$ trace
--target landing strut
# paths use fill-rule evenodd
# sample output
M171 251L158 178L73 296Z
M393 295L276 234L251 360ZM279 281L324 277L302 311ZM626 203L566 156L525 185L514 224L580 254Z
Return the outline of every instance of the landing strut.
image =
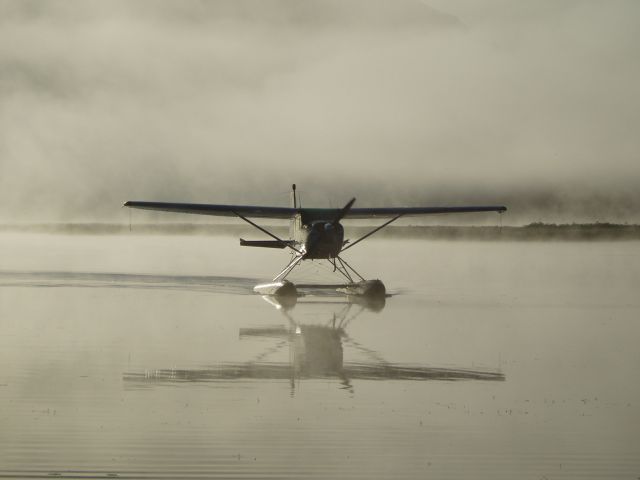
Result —
M347 283L341 284L304 284L296 285L285 279L300 263L303 259L303 255L299 254L294 256L281 272L269 283L254 286L254 291L263 295L270 295L282 297L289 296L300 296L299 289L331 289L351 296L386 297L386 289L382 281L377 279L373 280L367 280L361 275L342 258L339 256L327 259L334 269L334 271L340 273L345 279Z

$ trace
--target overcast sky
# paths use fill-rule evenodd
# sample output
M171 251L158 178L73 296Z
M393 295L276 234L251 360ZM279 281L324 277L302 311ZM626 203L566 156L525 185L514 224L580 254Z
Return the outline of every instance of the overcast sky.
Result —
M512 221L640 221L640 1L551 1L519 2L508 0L356 0L94 1L0 0L0 222L37 221L120 220L120 204L126 199L286 205L289 184L298 182L308 206L336 206L357 195L359 205L508 204Z

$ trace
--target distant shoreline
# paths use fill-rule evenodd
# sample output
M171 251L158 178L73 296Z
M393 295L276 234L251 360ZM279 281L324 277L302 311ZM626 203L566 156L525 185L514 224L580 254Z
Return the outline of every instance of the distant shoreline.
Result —
M503 240L542 241L587 241L640 240L640 225L601 223L577 224L549 224L537 222L522 226L390 226L377 233L375 237L438 240L474 240L499 241ZM160 234L165 235L227 235L253 237L263 236L260 232L241 224L146 223L131 225L115 223L40 223L38 224L8 224L0 225L0 232L78 235ZM347 232L352 239L368 232L373 227L357 225L359 226L347 226ZM287 227L278 226L270 228L278 235L287 236Z

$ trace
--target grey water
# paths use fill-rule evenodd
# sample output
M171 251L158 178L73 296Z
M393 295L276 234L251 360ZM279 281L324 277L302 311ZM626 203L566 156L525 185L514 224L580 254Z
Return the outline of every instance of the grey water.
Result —
M640 314L640 242L486 242L371 239L349 252L348 261L367 277L383 279L391 295L374 306L335 294L310 294L285 307L252 293L253 285L276 274L288 260L287 253L240 248L231 236L87 235L4 234L0 238L0 478L444 478L503 479L606 478L635 479L640 477ZM300 280L332 278L333 272L316 262L295 273Z

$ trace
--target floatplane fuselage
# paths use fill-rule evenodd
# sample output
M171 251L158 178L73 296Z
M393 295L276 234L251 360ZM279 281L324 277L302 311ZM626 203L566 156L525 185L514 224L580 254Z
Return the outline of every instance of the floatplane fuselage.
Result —
M264 240L250 241L241 239L241 246L248 246L278 248L291 248L300 255L302 260L328 260L337 258L345 245L344 228L340 221L349 211L356 199L352 199L342 210L326 209L306 209L298 208L297 203L295 185L292 185L292 208L297 211L291 218L289 230L290 240Z

